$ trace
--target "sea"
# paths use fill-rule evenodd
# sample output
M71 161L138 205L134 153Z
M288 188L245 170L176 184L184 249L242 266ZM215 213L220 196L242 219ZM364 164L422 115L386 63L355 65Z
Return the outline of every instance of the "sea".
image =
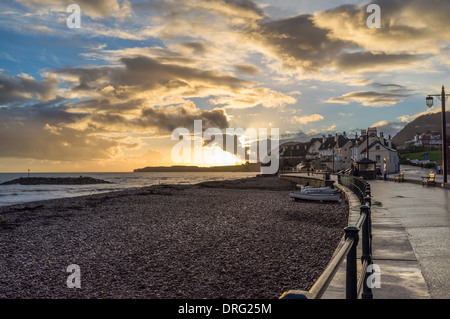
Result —
M30 202L44 200L89 195L108 192L132 189L136 188L162 184L191 185L207 181L214 181L231 180L245 178L254 177L259 173L253 172L177 172L126 172L122 173L30 173L29 177L77 177L82 176L105 180L112 183L110 184L80 185L0 185L0 206L5 206ZM27 177L28 173L0 173L0 183L16 179L22 177Z

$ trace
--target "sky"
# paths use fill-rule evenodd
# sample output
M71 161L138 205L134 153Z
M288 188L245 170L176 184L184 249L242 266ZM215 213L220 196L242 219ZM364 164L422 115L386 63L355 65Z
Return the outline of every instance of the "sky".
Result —
M306 1L242 0L98 0L5 0L0 6L0 172L114 172L128 172L146 166L177 165L172 152L179 141L171 138L173 132L181 127L194 133L194 120L202 120L202 129L216 128L225 134L227 129L278 129L280 136L294 140L312 136L345 132L350 135L374 125L387 134L393 135L420 114L440 111L439 103L429 110L424 103L426 95L440 93L442 85L450 85L450 30L446 23L450 10L450 1L428 0L333 1L323 0ZM219 140L209 144L202 140L203 157L182 163L203 166L241 164L245 159L220 146ZM371 3L380 7L380 28L370 28L366 21L374 17L366 10ZM80 28L70 28L68 22L74 22L73 11L66 12L71 3L80 7ZM246 142L242 133L239 140L242 147Z

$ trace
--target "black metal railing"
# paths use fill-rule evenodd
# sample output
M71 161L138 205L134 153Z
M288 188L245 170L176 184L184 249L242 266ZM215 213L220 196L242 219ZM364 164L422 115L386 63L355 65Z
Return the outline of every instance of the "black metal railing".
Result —
M368 188L370 192L370 184L366 181L363 179L359 178L349 175L338 175L338 183L350 189L354 193L356 194L360 201L362 205L364 204L366 193L367 188Z
M335 253L331 260L322 274L314 284L312 288L307 292L297 290L289 291L283 294L279 299L320 299L323 295L346 257L346 299L357 299L360 295L364 299L373 299L372 289L368 283L371 272L367 271L372 263L372 246L371 223L371 193L370 184L363 180L352 176L338 175L338 183L350 189L357 195L361 202L360 211L360 216L355 226L349 226L344 229L345 235L343 243ZM362 228L362 233L361 240L362 244L361 265L361 271L358 278L357 263L357 247L360 241L359 233Z

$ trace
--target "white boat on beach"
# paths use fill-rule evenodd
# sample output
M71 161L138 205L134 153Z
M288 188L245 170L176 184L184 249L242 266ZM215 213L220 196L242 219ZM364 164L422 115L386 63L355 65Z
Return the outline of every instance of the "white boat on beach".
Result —
M296 200L301 199L305 200L322 201L339 201L341 197L341 192L337 190L333 189L329 187L323 187L321 188L306 188L299 191L291 192L290 197Z
M336 191L333 189L330 188L332 187L321 187L317 188L309 187L304 187L306 188L302 188L301 191L306 193L307 192L315 192L313 193L323 192Z

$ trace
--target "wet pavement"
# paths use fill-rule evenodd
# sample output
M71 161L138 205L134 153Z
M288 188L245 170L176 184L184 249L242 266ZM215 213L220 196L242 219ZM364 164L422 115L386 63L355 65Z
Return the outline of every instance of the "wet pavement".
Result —
M432 170L409 166L402 166L402 170L411 182L397 183L393 181L375 180L370 181L372 196L373 263L379 266L381 271L381 288L373 288L373 299L450 299L450 189L430 186L422 186L420 182L422 177L435 172ZM346 264L345 259L322 299L345 299L345 270ZM350 206L349 225L355 225L359 217L360 202L353 193L347 189L348 198ZM358 245L358 259L361 255L361 245ZM436 177L437 183L442 179L442 175ZM335 181L337 176L330 176ZM362 266L358 262L358 269Z
M397 295L416 298L426 298L426 292L420 293L423 288L420 283L422 274L431 298L440 299L450 299L450 190L438 187L431 187L408 183L396 183L389 181L370 181L373 196L374 248L373 254L374 262L380 264L383 277L383 263L388 262L384 270L385 274L391 275L393 271L399 271L398 281L404 280L404 284L395 283L395 278L389 278L394 281L390 283L398 288L403 285L412 289L417 285L415 293L403 295L397 289ZM389 290L382 288L378 291L374 289L374 297L378 293L380 298L390 298ZM413 250L408 249L408 243L403 239L401 245L396 241L401 237L402 227ZM416 259L419 270L413 265ZM393 235L394 228L397 233ZM394 289L391 293L396 294Z
M401 165L400 170L400 171L405 173L405 179L420 181L422 180L422 177L427 177L430 173L435 174L436 174L435 178L436 182L441 183L443 182L443 175L441 174L437 174L436 170L434 169L421 168L421 167L405 165ZM391 174L387 177L394 178L397 174Z

